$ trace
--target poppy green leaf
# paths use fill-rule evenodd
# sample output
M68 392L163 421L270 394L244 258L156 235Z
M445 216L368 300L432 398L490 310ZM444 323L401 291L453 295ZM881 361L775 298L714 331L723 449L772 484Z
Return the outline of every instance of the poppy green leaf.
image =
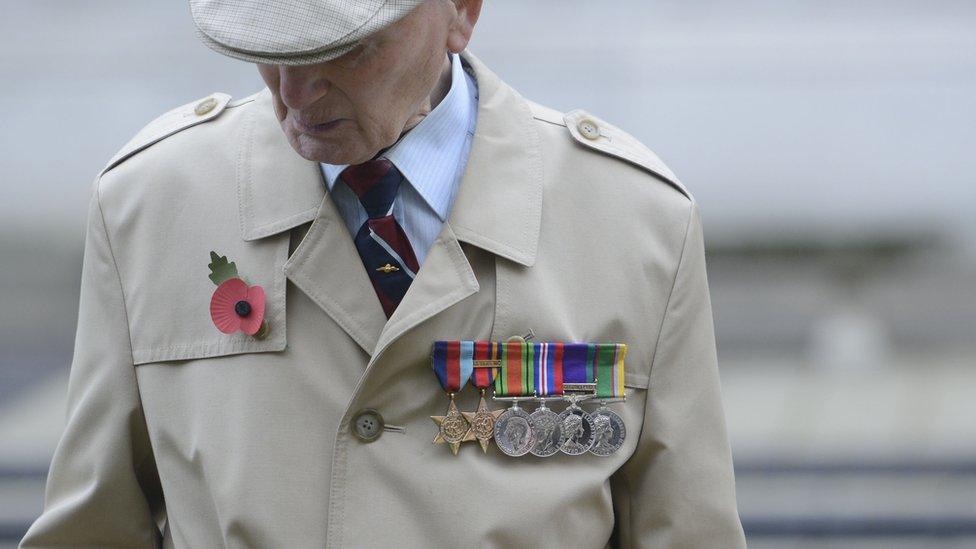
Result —
M209 277L217 286L229 279L239 277L235 262L228 262L227 256L220 256L214 251L210 251L211 262L208 266L211 272Z

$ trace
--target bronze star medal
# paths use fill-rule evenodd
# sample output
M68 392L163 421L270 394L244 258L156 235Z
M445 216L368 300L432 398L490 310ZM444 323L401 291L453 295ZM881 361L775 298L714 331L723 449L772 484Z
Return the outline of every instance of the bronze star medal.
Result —
M494 430L497 419L505 410L489 410L485 396L488 388L493 385L495 375L500 364L501 349L498 343L486 341L476 341L473 345L473 371L471 377L471 382L480 392L480 400L477 410L473 412L463 412L464 416L470 425L469 435L478 440L484 453L486 453L490 442L494 437Z
M466 436L465 440L472 440L476 439L480 443L484 453L486 453L490 442L493 438L495 422L505 410L490 410L485 399L485 390L482 388L480 401L476 412L462 412L470 427Z
M470 440L475 440L475 435L472 431L467 419L458 409L455 402L453 393L452 393L449 407L446 415L440 416L430 416L433 421L439 426L439 431L432 442L437 444L444 443L449 444L454 455L457 455L461 443Z

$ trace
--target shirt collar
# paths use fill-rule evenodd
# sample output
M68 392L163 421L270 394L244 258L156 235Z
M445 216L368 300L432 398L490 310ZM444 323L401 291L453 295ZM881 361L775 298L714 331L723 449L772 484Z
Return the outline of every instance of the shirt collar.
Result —
M451 53L451 85L446 95L427 116L380 156L389 159L444 222L447 218L451 204L452 190L456 182L457 170L468 134L473 134L472 113L477 101L457 53ZM320 164L330 193L340 173L347 165Z

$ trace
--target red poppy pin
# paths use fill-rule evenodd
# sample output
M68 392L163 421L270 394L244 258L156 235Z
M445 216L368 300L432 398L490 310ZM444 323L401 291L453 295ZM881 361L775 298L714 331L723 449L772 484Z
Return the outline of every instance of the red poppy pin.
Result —
M211 262L209 266L211 273L208 277L218 286L211 297L210 312L213 323L222 333L231 334L240 331L259 339L264 338L269 330L268 321L264 318L266 301L264 289L258 285L248 285L238 274L236 264L228 261L227 256L219 256L216 252L210 251Z

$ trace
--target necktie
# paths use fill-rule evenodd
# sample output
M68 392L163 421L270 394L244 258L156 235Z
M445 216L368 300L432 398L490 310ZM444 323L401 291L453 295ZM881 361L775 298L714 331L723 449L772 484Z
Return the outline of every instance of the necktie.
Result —
M356 194L367 213L368 217L354 237L354 242L387 318L391 316L405 294L420 267L412 247L404 231L392 214L392 207L403 177L389 159L379 158L345 168L338 177Z

